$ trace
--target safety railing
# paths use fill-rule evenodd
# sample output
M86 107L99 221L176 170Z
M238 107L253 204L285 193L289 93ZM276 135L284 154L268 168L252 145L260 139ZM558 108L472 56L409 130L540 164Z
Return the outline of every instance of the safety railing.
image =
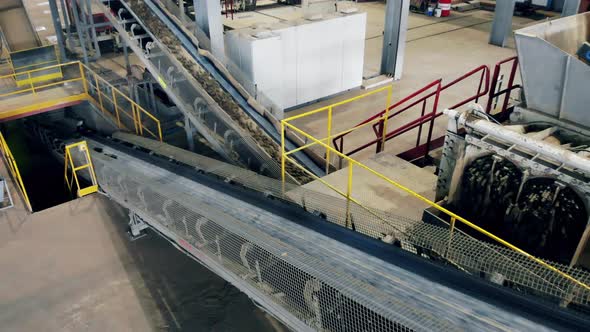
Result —
M82 197L98 191L98 185L94 169L86 141L81 141L75 143L69 144L65 146L64 162L65 166L64 177L69 190L71 191L75 182L77 188L76 193L78 197ZM81 186L80 179L78 174L83 172L82 177L86 179L90 180L91 184L83 188ZM68 177L68 173L71 173L71 178ZM79 166L75 166L78 162Z
M492 76L488 99L486 107L486 113L491 114L491 113L498 114L504 114L508 108L512 91L523 88L522 86L514 83L518 66L518 57L515 56L499 62L495 65L494 72ZM503 64L510 64L509 77L505 89L501 88L502 81L500 78ZM504 98L502 103L502 107L495 112L491 112L496 109L499 98L504 94ZM454 109L453 107L448 109Z
M540 259L511 244L420 194L355 160L330 145L331 136L319 139L292 124L293 120L324 111L331 112L333 105L321 109L286 119L281 121L282 142L281 147L281 158L283 189L283 195L290 196L284 172L287 166L295 166L316 180L316 184L345 199L345 227L359 229L366 220L366 215L371 215L374 222L387 223L387 206L391 207L389 211L407 221L393 226L396 231L391 234L383 233L384 240L391 236L391 241L400 240L403 248L403 242L418 245L426 242L432 255L439 256L466 271L476 274L483 274L515 288L522 290L523 288L558 298L567 303L573 302L588 306L590 299L590 280L580 280L567 273L572 270L559 268ZM319 178L307 170L292 157L292 153L313 147L314 145L342 160L346 171L346 181L333 177ZM287 151L284 142L284 137L290 131L305 138L309 143L304 146ZM421 221L423 212L428 209L438 216L438 222L445 226L435 233ZM382 121L386 124L389 115L386 113L382 116L366 123L362 126L371 125ZM467 234L473 233L485 241L481 241ZM345 134L357 128L352 128L334 136ZM364 211L364 217L352 211ZM365 185L356 187L360 182ZM358 97L362 98L374 92Z
M162 131L160 121L154 116L118 89L112 85L95 72L80 62L70 62L7 75L0 76L0 80L16 80L16 76L26 75L30 78L35 76L37 72L42 72L57 67L63 74L62 78L47 80L40 82L29 79L27 86L12 86L0 90L0 101L6 100L10 97L28 94L39 97L39 101L32 101L23 108L23 113L35 111L38 105L57 104L64 101L83 100L91 102L104 114L112 118L119 128L132 131L141 136L150 136L162 142ZM11 111L5 109L1 111Z
M468 79L475 77L480 76L478 87L474 95L468 97L452 106L453 109L460 107L468 103L477 101L488 93L490 87L489 82L490 72L488 66L480 66L467 73L447 84L442 85L442 79L436 80L394 104L389 109L380 112L360 123L356 126L361 126L378 118L382 118L386 112L388 113L387 120L395 117L421 104L421 112L419 117L388 132L384 122L388 121L384 118L380 122L373 124L375 138L372 140L348 151L344 153L344 138L348 133L338 136L333 139L333 143L337 150L349 156L359 152L371 146L376 145L376 153L383 151L385 142L412 130L418 128L415 148L421 147L422 132L424 124L428 124L429 126L424 150L429 151L432 140L432 133L434 126L434 120L442 115L442 111L438 111L438 106L440 98L442 92ZM433 97L432 111L426 113L427 103ZM434 89L436 90L423 96L422 95ZM397 107L402 109L394 111Z
M1 132L0 133L0 149L12 177L15 182L21 193L26 206L29 211L32 212L32 208L26 189L17 164L15 159L12 153Z

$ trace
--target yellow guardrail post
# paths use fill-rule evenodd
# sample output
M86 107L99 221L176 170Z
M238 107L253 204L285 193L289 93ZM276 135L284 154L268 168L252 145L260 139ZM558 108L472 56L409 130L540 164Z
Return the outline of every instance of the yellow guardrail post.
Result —
M331 105L328 109L328 120L327 137L328 145L330 145L331 134L332 128L332 119L333 109ZM329 174L330 164L330 149L326 147L326 171L325 169L326 174Z
M382 132L382 139L380 151L381 152L385 150L385 146L387 134L388 119L389 109L391 105L392 92L392 88L390 85L388 90L387 88L387 99L386 104L385 113L383 117Z
M102 98L102 93L100 88L99 85L98 75L95 72L94 77L96 90L98 97L101 110L101 112L103 112L104 114L104 110Z
M285 194L285 189L286 173L285 164L286 160L285 141L285 123L283 119L281 122L281 173L282 187L282 191L283 197Z
M354 163L353 163L349 161L348 170L348 180L347 184L346 201L346 214L345 219L346 217L345 227L348 228L349 222L350 219L351 221L350 211L350 207L352 191L352 187L353 169Z
M83 83L84 91L86 94L87 96L88 94L88 83L86 79L86 77L84 73L84 68L81 62L78 62L80 75L81 78Z
M0 148L6 161L9 170L21 192L23 196L24 201L29 211L33 212L32 208L27 192L16 161L3 136L0 131Z
M118 110L118 105L116 97L115 88L113 87L111 87L113 103L115 114L117 121L118 127L121 128L121 122Z
M27 75L28 79L33 95L37 94L36 93L35 89L34 88L33 80L32 79L31 72L27 72Z
M455 217L451 217L450 223L449 238L447 245L447 247L443 257L447 257L448 254L450 250L452 242L452 239L454 234L456 219Z
M72 174L76 184L78 197L82 197L98 191L98 186L94 169L86 141L82 141L71 144L65 146L65 154L64 158L65 168L65 179L71 189L71 185L67 177L68 169L71 167ZM85 188L81 188L77 172L87 169L90 176L91 185ZM74 148L78 148L86 160L82 165L76 167L70 151Z

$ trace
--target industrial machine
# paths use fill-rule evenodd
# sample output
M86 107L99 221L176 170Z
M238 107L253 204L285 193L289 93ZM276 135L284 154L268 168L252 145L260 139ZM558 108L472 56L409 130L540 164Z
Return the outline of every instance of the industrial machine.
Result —
M452 110L444 111L450 117L438 181L437 198L443 199L459 213L471 218L484 228L536 256L566 265L590 268L590 256L585 256L587 240L590 234L590 121L587 115L590 98L587 92L587 85L590 80L590 67L576 54L587 41L590 30L590 12L528 27L515 32L525 101L515 107L507 123L498 123L478 105L463 113Z

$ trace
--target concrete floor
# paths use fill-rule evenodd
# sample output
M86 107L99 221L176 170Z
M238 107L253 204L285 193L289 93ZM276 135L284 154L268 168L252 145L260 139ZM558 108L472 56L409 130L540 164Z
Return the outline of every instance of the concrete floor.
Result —
M404 217L418 221L422 219L423 210L429 207L426 203L420 200L404 191L393 186L374 174L362 168L353 166L352 182L353 186L350 196L366 207ZM408 162L389 153L379 153L366 160L364 164L373 170L400 184L411 188L416 192L429 199L434 200L435 196L435 186L437 177L426 169L419 168ZM346 193L348 181L348 168L347 167L321 178L340 191ZM318 180L303 185L304 188L340 198L345 198Z
M130 243L125 233L126 211L103 196L96 194L32 214L27 212L15 187L10 183L12 196L17 206L0 212L0 308L0 331L260 331L283 330L282 326L253 305L244 294L177 250L166 241L152 233L144 238ZM4 163L0 163L0 175L9 178Z

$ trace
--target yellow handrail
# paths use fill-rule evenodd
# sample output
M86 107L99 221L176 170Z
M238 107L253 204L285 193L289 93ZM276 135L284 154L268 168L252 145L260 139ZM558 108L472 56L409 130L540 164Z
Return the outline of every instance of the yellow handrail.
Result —
M12 153L7 144L1 132L0 133L0 150L1 150L9 170L11 174L22 194L25 203L29 211L32 212L32 207L26 190L15 159L12 154Z
M0 80L9 78L16 80L17 76L26 75L30 77L32 73L55 68L59 68L62 72L65 67L77 67L77 76L41 84L35 84L31 79L27 86L20 89L16 89L5 93L0 93L0 98L19 94L28 93L38 94L40 90L50 87L67 83L82 82L84 89L83 93L88 101L93 102L102 112L115 118L117 126L126 129L121 120L121 115L129 117L134 125L134 130L136 134L141 135L145 132L160 141L163 141L161 125L160 121L152 114L146 110L87 66L78 61L63 63L16 73L0 76ZM156 131L152 131L143 124L142 117L153 121ZM117 102L117 98L121 98L129 102L131 110L126 110ZM105 106L105 101L110 101L112 105L114 114L107 110ZM89 91L89 87L93 87L97 94L96 99ZM105 94L103 90L110 91L109 95Z
M82 197L98 191L98 186L94 169L86 141L82 141L74 143L65 146L64 165L65 163L64 177L70 191L72 190L74 180L78 190L76 192L78 197ZM85 188L81 188L77 172L88 169L91 185ZM78 148L84 157L85 161L80 166L76 166L71 153L73 148ZM68 180L68 170L71 169L73 181Z
M336 104L322 107L322 108L281 120L281 161L283 188L283 194L285 194L286 168L286 161L290 162L313 176L313 174L300 165L293 159L288 156L302 149L298 148L286 152L285 141L285 131L287 128L313 142L304 146L309 147L316 144L322 147L344 160L348 162L349 172L346 192L339 190L323 179L315 177L329 188L337 193L347 199L347 207L346 216L348 224L348 207L351 202L358 205L366 210L372 210L357 200L351 197L352 185L352 167L357 166L369 172L392 186L409 194L448 216L452 222L452 227L455 231L455 224L457 221L485 236L520 254L547 269L557 274L579 286L590 291L590 285L584 283L555 267L491 233L414 191L342 153L336 149L330 146L330 130L328 130L329 136L323 139L318 139L288 122L327 110L331 111ZM384 88L337 103L340 105L368 96L382 90ZM383 115L382 117L375 119L377 122L383 120L388 115ZM349 132L358 128L353 128L344 132ZM328 165L329 160L325 161ZM332 124L328 124L329 128ZM324 143L328 140L328 144Z

